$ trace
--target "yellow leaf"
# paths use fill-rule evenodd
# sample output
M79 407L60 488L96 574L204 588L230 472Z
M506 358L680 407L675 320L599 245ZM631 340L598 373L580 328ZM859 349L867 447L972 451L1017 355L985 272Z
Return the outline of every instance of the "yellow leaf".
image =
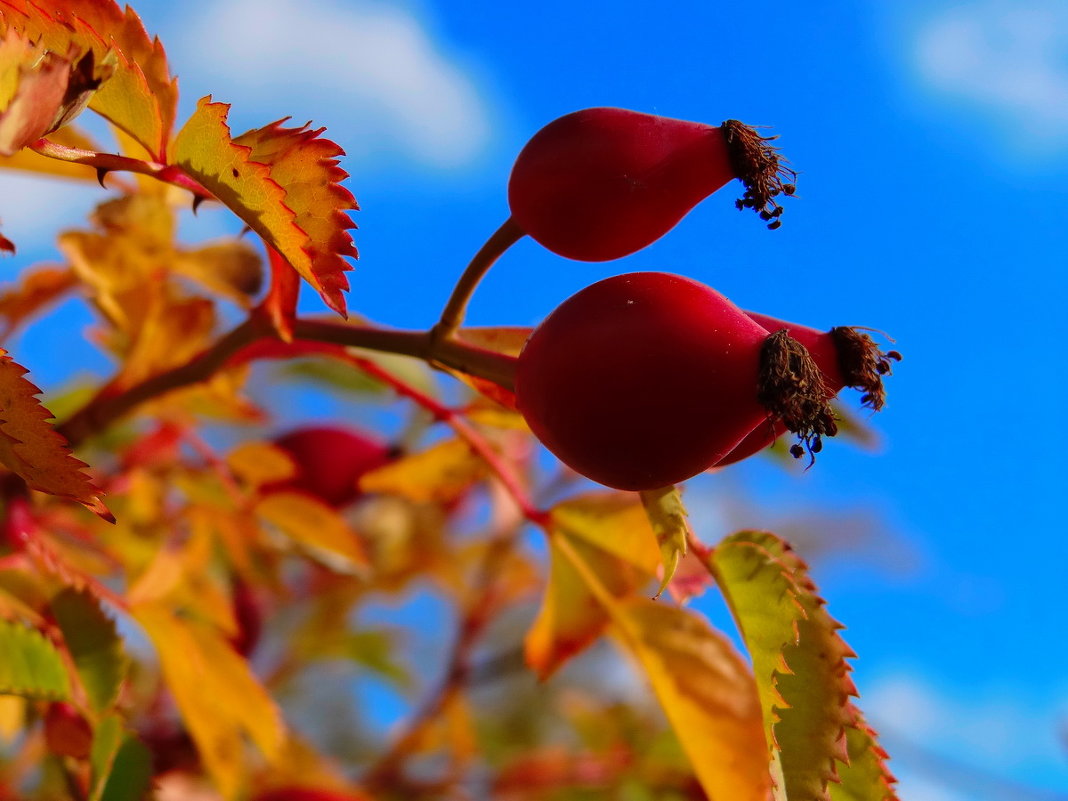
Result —
M41 390L24 378L26 370L12 360L4 350L0 349L0 462L27 482L33 489L77 501L105 519L113 519L101 500L101 492L82 470L87 466L73 456L65 440L52 426L50 412L42 406L36 396Z
M656 543L656 538L641 504L624 494L607 492L593 492L563 502L551 509L552 523L554 527L598 547L650 575L654 573L660 562L660 556Z
M243 308L250 307L252 297L258 293L262 285L263 273L262 259L254 248L243 240L227 240L191 249L177 250L172 266L175 271L198 282L213 292L232 300Z
M525 657L528 665L544 679L570 658L586 648L603 633L610 620L609 613L591 591L583 573L577 570L568 553L577 553L605 591L615 598L631 595L653 575L659 560L654 537L642 507L630 497L615 493L595 493L561 503L551 510L550 573L541 608L524 642Z
M771 784L761 723L761 709L751 671L723 634L713 630L702 618L678 608L638 597L621 602L613 618L620 641L634 654L643 669L703 787L709 798L736 801L765 801Z
M5 29L20 30L54 52L66 54L73 45L83 51L92 50L97 64L109 63L115 69L91 99L89 107L138 140L157 161L166 162L166 145L174 119L177 100L177 81L170 76L162 46L158 39L150 39L136 13L128 8L124 11L112 0L50 0L46 5L23 0L6 0L0 12Z
M349 175L337 166L337 158L345 153L336 143L319 137L325 129L285 128L281 120L264 127L247 132L234 139L235 143L251 147L252 160L269 164L271 177L286 190L285 205L296 213L296 225L308 236L303 248L310 261L311 283L331 308L344 315L345 307L343 292L349 288L344 272L353 269L344 257L358 258L350 232L355 226L347 213L359 209L354 197L341 184Z
M227 121L228 105L212 102L210 96L201 100L196 111L176 136L173 159L255 231L320 293L327 305L345 315L344 289L348 286L343 271L349 267L341 257L350 254L351 238L346 231L352 225L344 212L343 190L334 182L343 175L331 158L338 153L332 143L314 138L319 133L300 130L292 134L294 141L280 140L270 132L284 130L273 126L243 135L244 144L232 139ZM308 159L314 162L314 169L309 168ZM300 220L312 230L301 228Z
M640 496L642 503L656 536L663 562L663 573L661 583L655 595L659 597L675 575L681 558L686 555L689 530L687 519L688 514L682 501L680 490L675 485L657 490L641 491Z
M22 732L26 715L27 703L26 699L13 695L2 695L0 699L0 744L7 746L11 745Z
M360 480L360 489L367 493L379 493L399 495L418 502L448 502L456 499L487 474L487 468L483 460L473 453L466 443L457 439L450 439L437 444L426 450L406 456L362 476Z
M257 515L280 530L294 541L310 549L334 567L347 571L362 571L368 564L368 559L359 539L346 522L335 510L310 495L294 492L278 492L269 494L256 503L255 511Z
M252 673L248 665L218 632L205 624L181 619L169 606L149 603L136 605L131 610L135 619L143 626L156 648L164 678L209 773L225 798L234 798L244 789L249 767L242 736L246 733L270 762L280 754L286 735L280 713L269 695Z
M226 462L231 471L241 480L252 486L283 481L292 477L296 471L296 466L292 458L287 452L276 446L265 442L249 442L239 446L227 455Z

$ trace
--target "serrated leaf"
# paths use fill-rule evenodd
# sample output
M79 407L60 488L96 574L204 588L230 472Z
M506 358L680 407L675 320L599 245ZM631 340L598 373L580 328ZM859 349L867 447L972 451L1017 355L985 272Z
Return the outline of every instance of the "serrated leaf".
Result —
M457 439L449 439L422 451L405 456L382 467L364 474L359 482L362 492L399 495L417 502L433 502L446 503L460 497L473 485L485 477L488 471L484 461L474 453L466 443Z
M663 575L655 597L659 597L674 577L680 561L687 551L687 543L690 530L687 518L688 514L682 500L681 492L675 485L661 489L643 491L639 493L644 508L654 532L661 554Z
M61 630L92 709L99 713L109 708L115 701L125 676L128 663L113 621L102 610L97 600L88 593L67 589L55 597L51 603L52 612Z
M288 118L240 135L233 142L250 147L252 160L269 164L271 177L286 190L285 204L296 214L295 223L308 237L303 249L308 258L311 278L290 258L295 269L319 292L330 307L344 315L345 305L343 293L349 286L345 273L353 268L345 259L359 257L350 232L355 226L348 213L359 209L355 199L341 184L349 175L338 166L338 158L345 153L336 143L320 137L325 128L311 129L306 125L295 128L282 127Z
M115 714L103 719L96 728L90 755L90 801L141 801L151 788L153 772L152 752L131 733L126 731L120 718Z
M765 730L776 784L774 796L782 801L829 801L829 784L839 778L838 764L848 761L846 735L856 716L849 697L856 694L846 659L854 655L838 634L842 626L830 617L807 574L807 568L785 543L774 535L760 532L741 532L725 539L712 553L709 562L734 614L751 655L764 713Z
M847 729L848 764L839 768L840 783L830 785L830 794L832 801L899 801L894 786L896 779L889 771L885 763L889 755L878 745L875 733L865 722L859 712L855 710L856 719L854 725Z
M132 613L145 629L157 650L164 678L207 769L224 797L233 798L242 786L248 771L243 739L246 733L269 761L277 757L286 736L280 713L270 696L252 673L248 665L218 631L203 623L178 617L167 605L149 603L133 606Z
M770 786L758 695L753 677L743 659L722 634L713 630L702 618L678 608L640 598L631 598L620 604L614 616L614 627L620 639L639 662L709 798L736 801L765 801Z
M229 105L212 102L210 96L201 100L196 111L179 132L174 143L174 159L178 165L224 203L316 289L331 308L344 316L345 302L342 292L348 285L343 271L350 268L342 257L351 254L350 221L345 213L347 192L335 183L343 176L332 157L340 153L334 144L316 138L319 132L293 129L283 139L275 125L242 135L243 144L231 138L227 120ZM303 221L311 230L304 230L298 221Z
M0 653L4 654L0 662L0 694L13 695L36 700L65 700L69 698L69 678L61 656L51 642L38 631L13 622L0 620Z
M12 360L4 350L0 348L0 462L27 482L32 489L78 501L106 520L112 517L101 500L101 493L84 472L85 464L73 456L64 438L50 424L53 415L37 400L40 389L24 378L26 370Z
M294 541L310 549L334 567L350 572L361 572L368 566L368 559L359 539L344 519L333 509L312 496L296 492L277 492L268 494L255 504L255 512L257 516L276 527Z
M67 53L73 45L82 50L92 50L97 64L109 64L114 70L89 101L89 107L135 138L157 161L166 162L166 145L174 119L177 100L177 82L170 75L163 49L158 39L150 39L136 13L127 7L124 12L113 0L51 0L46 4L38 4L25 0L6 0L0 10L5 28L22 31L55 53Z
M582 651L603 634L610 620L609 614L590 589L583 573L577 570L567 552L574 551L610 595L621 598L631 594L653 576L659 558L649 525L641 506L629 497L614 493L596 493L558 504L550 513L551 536L549 540L550 570L541 608L524 641L526 663L544 680L569 659Z

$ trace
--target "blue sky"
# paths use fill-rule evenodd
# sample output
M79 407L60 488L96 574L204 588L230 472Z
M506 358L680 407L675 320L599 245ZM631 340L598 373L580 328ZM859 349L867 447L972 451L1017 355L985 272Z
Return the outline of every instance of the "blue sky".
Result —
M894 747L894 735L1008 779L1068 795L1068 683L1063 590L1065 461L1059 431L1068 393L1061 336L1066 322L1068 229L1062 221L1068 174L1068 8L1059 2L834 1L818 4L607 3L374 2L331 0L190 0L135 3L150 30L161 36L180 77L185 115L203 93L234 104L232 123L237 131L288 115L322 124L349 153L350 185L361 204L351 307L394 326L424 327L433 321L466 259L506 216L505 184L511 161L530 135L553 117L586 106L613 105L713 123L729 118L773 126L801 177L778 232L733 209L731 187L703 203L664 240L618 263L566 262L525 241L501 260L475 298L469 320L476 324L534 324L572 292L607 275L643 268L684 273L717 287L741 306L824 328L840 324L866 325L892 332L906 358L890 382L890 403L874 422L885 444L876 454L829 446L811 471L784 474L756 461L694 482L688 494L701 535L711 542L735 526L771 526L817 512L838 537L839 551L817 561L816 576L855 649L863 705ZM0 216L21 254L0 264L3 279L51 252L55 221L91 207L100 191L0 176ZM46 387L61 379L66 367L48 356L88 319L72 312L16 346L14 353ZM956 790L904 745L894 764L910 801L995 797L996 785ZM191 229L198 238L229 229L223 214L207 212Z

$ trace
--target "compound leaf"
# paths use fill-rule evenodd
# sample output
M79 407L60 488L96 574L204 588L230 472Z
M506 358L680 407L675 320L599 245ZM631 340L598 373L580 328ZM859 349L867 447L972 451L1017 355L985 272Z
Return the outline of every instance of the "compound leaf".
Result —
M67 588L51 601L52 612L61 630L92 709L98 713L107 709L115 702L128 665L114 622L103 612L97 600L88 593Z
M101 500L101 492L83 471L86 465L72 455L66 441L51 425L52 414L36 399L41 390L23 377L27 370L10 359L6 351L0 350L0 462L23 479L31 488L50 494L75 500L105 519L113 519Z
M38 631L14 622L0 621L0 653L4 654L0 662L0 695L16 695L24 698L55 701L69 699L69 678L60 654L48 639Z

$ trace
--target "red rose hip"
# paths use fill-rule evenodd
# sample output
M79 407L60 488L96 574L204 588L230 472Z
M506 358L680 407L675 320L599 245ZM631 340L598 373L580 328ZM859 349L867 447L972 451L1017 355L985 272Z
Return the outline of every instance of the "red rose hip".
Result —
M306 492L335 507L343 506L355 500L359 495L357 483L361 475L389 462L393 455L390 447L367 434L338 427L324 426L301 428L276 439L275 444L290 455L296 465L296 475L270 489L292 489Z
M771 228L778 228L782 207L774 200L780 193L792 194L795 172L784 166L775 149L751 128L731 119L718 127L617 108L589 108L563 116L539 130L519 154L509 180L508 197L513 219L524 232L553 252L576 260L601 261L622 257L647 246L673 228L692 207L736 177L748 187L737 207L755 209Z
M549 450L576 471L606 486L627 490L654 489L682 481L710 467L729 453L740 440L768 417L781 415L806 436L833 432L817 371L796 341L773 336L715 290L689 278L665 273L646 272L617 276L589 286L564 302L534 331L519 357L515 384L517 404L534 433ZM783 359L793 365L798 359L808 366L805 405L815 405L815 421L796 422L793 411L798 405L798 382L783 376Z

